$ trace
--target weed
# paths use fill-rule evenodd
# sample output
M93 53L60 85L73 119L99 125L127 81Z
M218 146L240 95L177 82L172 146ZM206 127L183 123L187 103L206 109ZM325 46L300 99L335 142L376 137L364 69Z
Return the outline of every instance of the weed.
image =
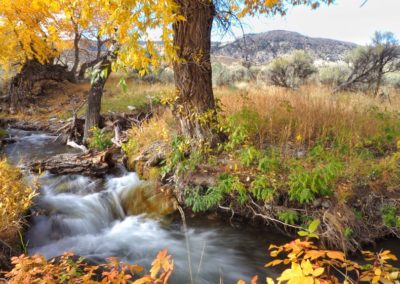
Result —
M394 228L400 228L400 216L397 215L397 207L391 204L386 204L382 207L381 211L383 222L386 226Z
M104 150L111 146L112 144L112 142L110 136L108 135L100 129L96 127L94 127L91 131L92 135L91 139L90 137L89 146L90 148L94 148L100 150Z
M247 200L247 196L245 186L241 182L237 176L233 176L229 174L222 174L219 178L217 184L209 188L204 192L203 192L202 188L198 188L187 191L186 204L192 207L193 211L197 212L201 211L205 211L217 205L222 202L226 194L236 192L239 203L244 204Z
M299 220L299 214L295 211L289 210L285 210L287 211L282 211L278 212L278 219L287 224L293 225L297 223Z
M252 193L256 200L267 202L271 201L274 197L276 193L276 189L272 188L269 182L265 176L260 175L255 178L255 179L251 184L249 191Z
M290 174L288 183L289 187L289 196L290 200L299 202L300 204L312 202L317 196L329 196L333 194L332 186L339 176L342 171L343 167L342 163L335 161L324 163L319 163L314 167L308 168L299 163L295 164Z

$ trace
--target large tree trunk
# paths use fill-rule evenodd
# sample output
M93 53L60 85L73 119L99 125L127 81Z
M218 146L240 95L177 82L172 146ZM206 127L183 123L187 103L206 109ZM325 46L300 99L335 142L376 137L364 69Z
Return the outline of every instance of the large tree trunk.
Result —
M215 101L212 86L212 76L210 56L211 42L211 33L212 25L215 14L215 8L211 0L175 0L180 7L178 12L187 19L173 24L174 36L174 44L178 49L177 54L180 59L173 64L177 97L173 110L175 115L180 123L182 134L191 139L199 141L206 141L213 145L220 139L215 126L217 122Z
M42 64L35 60L27 60L21 70L17 75L12 78L9 87L9 96L12 109L13 108L16 110L22 109L26 105L26 100L32 93L35 83L37 83L45 80L64 81L64 80L73 81L74 79L71 73L67 69L66 67L49 63L46 64Z
M91 88L89 92L87 106L83 139L86 143L90 136L92 127L98 127L100 123L101 117L100 113L101 109L101 100L105 84L111 72L111 65L112 63L108 56L104 56L102 60L98 64L95 68L96 71L94 72L96 77L92 79Z

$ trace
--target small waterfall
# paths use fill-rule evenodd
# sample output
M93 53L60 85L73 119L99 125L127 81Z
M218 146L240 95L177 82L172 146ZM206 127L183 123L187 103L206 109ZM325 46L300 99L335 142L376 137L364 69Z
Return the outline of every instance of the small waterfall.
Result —
M40 185L40 193L36 200L26 238L30 254L41 254L48 258L56 257L67 251L89 258L93 261L104 262L106 258L113 256L125 261L138 263L148 268L159 250L167 249L174 259L175 269L170 283L191 283L191 278L188 271L188 256L187 247L190 247L190 260L193 271L193 283L218 283L222 272L226 283L236 283L238 279L249 279L256 274L263 276L263 264L268 261L265 241L267 237L250 228L234 229L226 223L204 218L197 220L187 216L187 226L184 231L179 216L172 222L166 222L165 215L172 213L177 209L177 203L167 191L163 192L151 184L140 180L136 174L122 171L121 176L109 176L103 179L95 179L77 175L59 176L45 173L37 177L30 177ZM55 141L55 137L44 133L13 131L12 136L16 136L17 142L6 147L5 152L15 163L25 160L49 157L56 154L74 151ZM283 237L270 234L268 238L273 243L280 243ZM268 270L269 276L274 276L273 270Z

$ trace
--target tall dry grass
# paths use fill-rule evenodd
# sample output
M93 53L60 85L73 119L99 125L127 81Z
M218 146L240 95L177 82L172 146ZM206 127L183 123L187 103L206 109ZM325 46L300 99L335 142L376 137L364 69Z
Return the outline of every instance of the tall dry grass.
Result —
M244 108L257 112L261 116L261 121L254 121L258 130L255 138L260 145L266 144L285 145L291 142L301 144L305 146L311 146L318 141L331 140L351 148L357 145L363 139L380 135L387 124L395 125L398 121L397 111L400 106L399 96L392 96L391 101L382 102L381 100L354 93L343 93L335 95L331 95L329 90L318 86L309 86L296 90L289 90L273 87L261 89L243 90L232 91L228 89L222 89L217 92L225 116L239 111Z

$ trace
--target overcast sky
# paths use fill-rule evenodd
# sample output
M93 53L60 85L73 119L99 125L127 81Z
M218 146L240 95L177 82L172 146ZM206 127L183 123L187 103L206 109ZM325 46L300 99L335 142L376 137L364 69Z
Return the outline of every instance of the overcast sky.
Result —
M329 6L322 6L318 9L313 11L305 7L298 7L290 9L285 17L277 16L267 18L263 16L256 18L247 18L243 19L243 26L246 33L256 33L279 29L299 32L308 36L329 38L358 43L359 44L365 44L369 42L372 36L375 31L390 31L395 33L396 37L400 39L400 0L370 0L362 7L360 7L364 0L336 0L336 4ZM241 37L243 33L239 27L233 28L234 36L228 35L222 38L223 41L230 41L235 37ZM213 40L221 40L220 34L213 34Z

